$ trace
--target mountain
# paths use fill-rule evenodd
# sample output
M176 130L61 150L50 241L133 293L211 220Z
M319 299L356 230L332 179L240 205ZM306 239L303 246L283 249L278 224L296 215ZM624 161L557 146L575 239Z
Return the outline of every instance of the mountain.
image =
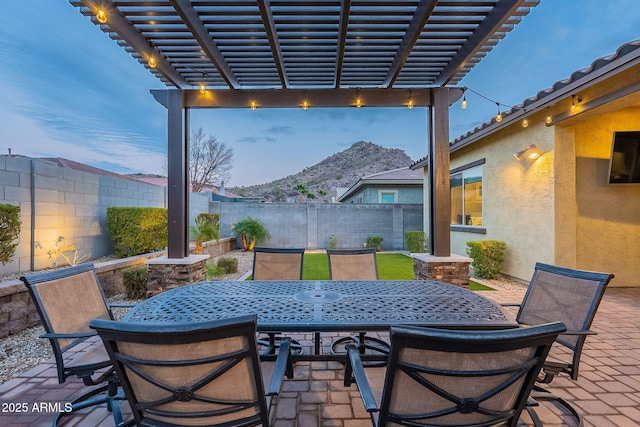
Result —
M302 184L302 188L315 196L314 200L323 201L329 201L336 196L336 189L340 187L351 187L363 176L409 166L413 161L403 150L386 148L369 142L360 141L345 150L328 157L315 165L306 168L300 172L265 184L250 186L229 188L232 192L244 197L256 198L274 202L299 202L305 199L297 188ZM313 197L306 197L307 201ZM326 195L321 194L326 191Z

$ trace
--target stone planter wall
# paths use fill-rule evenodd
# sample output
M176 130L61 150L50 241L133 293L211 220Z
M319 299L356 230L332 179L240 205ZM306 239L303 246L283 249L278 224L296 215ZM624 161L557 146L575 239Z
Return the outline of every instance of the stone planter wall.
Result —
M414 276L416 280L433 280L451 284L465 288L469 287L470 270L469 269L470 265L473 260L470 258L454 255L447 257L436 257L426 254L413 254L414 262Z

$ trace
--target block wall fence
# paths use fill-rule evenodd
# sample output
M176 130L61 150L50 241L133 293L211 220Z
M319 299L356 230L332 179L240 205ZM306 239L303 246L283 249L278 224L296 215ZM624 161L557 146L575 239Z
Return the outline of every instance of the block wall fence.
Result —
M106 227L106 211L109 206L167 207L166 188L128 179L104 176L59 166L51 162L29 158L3 155L0 159L0 203L20 206L21 230L18 247L11 263L0 265L0 275L39 270L53 266L46 251L55 243L57 236L64 236L63 244L73 244L80 255L87 255L90 261L112 253L112 243ZM213 202L210 193L190 193L190 217L191 224L199 213L208 212L221 214L221 237L231 236L231 224L248 216L256 217L265 222L272 237L266 244L273 246L292 246L310 249L326 249L329 244L329 238L333 233L337 237L338 247L347 248L362 247L369 235L383 236L383 250L405 250L404 230L422 230L423 204L361 204L309 203L299 204L277 203Z

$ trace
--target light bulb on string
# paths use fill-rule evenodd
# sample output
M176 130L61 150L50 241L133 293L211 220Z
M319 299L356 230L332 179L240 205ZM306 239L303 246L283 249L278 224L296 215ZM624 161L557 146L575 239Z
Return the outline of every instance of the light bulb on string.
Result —
M571 105L570 110L571 113L575 112L576 107L575 102L575 95L572 95L572 101Z
M206 92L206 86L204 80L204 72L202 78L202 79L199 85L199 90L201 94L207 93Z
M101 9L97 11L96 16L97 21L101 24L105 24L107 21L107 16L105 11Z
M462 109L466 109L468 105L467 103L466 96L465 94L463 97L463 99L461 103L461 107Z
M521 124L523 128L527 128L529 126L529 122L527 118L526 117L522 120Z
M157 65L156 59L152 56L150 56L148 60L148 64L150 68L155 68Z
M545 121L545 123L549 125L550 124L553 122L553 119L550 113L550 107L547 107L547 115Z
M498 112L495 118L496 122L500 123L501 122L503 118L502 114L500 110L500 105L497 101L496 104L498 108Z

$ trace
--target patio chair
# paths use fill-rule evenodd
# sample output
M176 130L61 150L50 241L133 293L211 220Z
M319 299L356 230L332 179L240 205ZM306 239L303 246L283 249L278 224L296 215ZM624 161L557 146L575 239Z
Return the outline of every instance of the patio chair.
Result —
M273 369L270 379L263 379L263 367L260 363L255 339L257 318L255 314L220 320L189 323L128 323L97 319L91 322L91 327L96 329L103 341L112 360L132 410L134 419L126 424L163 427L183 425L220 426L269 426L269 411L272 397L278 395L284 375L292 379L293 371L288 337L282 340L275 364L269 364Z
M252 280L259 280L272 281L279 280L302 280L303 268L304 248L284 248L254 247L254 256L252 274ZM266 347L264 354L275 354L283 337L276 333L268 333L268 338L259 338L257 343L261 346ZM302 346L297 340L291 340L292 351L296 354L302 353ZM319 334L316 334L316 339L319 339Z
M377 387L372 387L380 372L363 368L360 353L355 345L347 345L348 359L345 371L344 383L348 388L355 380L366 410L370 415L373 426L457 426L461 427L505 425L516 426L547 354L558 334L565 330L564 324L558 322L534 327L493 331L466 331L411 327L391 327L391 353L383 382Z
M378 274L375 248L364 248L362 249L327 249L330 276L331 280L378 280ZM345 346L349 344L355 344L363 355L367 351L374 353L388 354L389 350L389 344L381 339L366 336L366 332L362 331L357 333L359 334L340 338L332 342L330 351L334 354L342 354L346 352ZM385 362L367 362L367 366L384 366Z
M40 337L49 339L54 353L59 384L64 383L71 375L80 378L87 387L101 386L90 390L73 401L71 411L58 413L53 422L55 426L62 416L84 408L105 403L113 415L115 424L119 424L122 419L118 400L122 400L123 396L118 394L118 379L114 373L112 364L106 351L96 332L90 329L89 324L93 318L113 319L111 307L131 306L124 304L108 304L92 263L87 263L77 266L46 272L26 275L21 277L29 292L37 310L46 332Z
M543 367L537 384L549 384L558 374L564 374L577 381L582 350L587 336L597 334L589 329L591 325L607 285L614 276L612 274L578 270L540 263L536 263L534 272L523 300L520 304L504 304L508 306L520 306L516 319L519 324L530 326L548 322L559 321L566 325L567 331L559 336L553 349ZM538 401L550 401L567 409L575 416L581 418L576 410L565 400L548 392L539 385L537 385L532 396ZM536 425L542 425L535 413L534 406L528 409Z

